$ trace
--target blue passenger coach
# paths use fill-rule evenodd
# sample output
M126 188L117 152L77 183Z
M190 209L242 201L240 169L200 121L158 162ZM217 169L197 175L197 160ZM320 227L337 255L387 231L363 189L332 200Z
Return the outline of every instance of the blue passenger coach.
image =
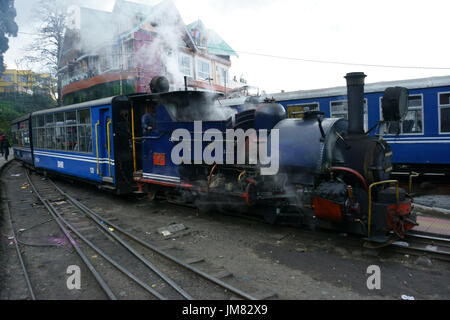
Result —
M365 95L364 126L367 131L377 125L379 121L383 120L381 109L383 92L388 87L399 86L406 87L409 91L409 104L407 116L401 123L389 123L383 133L385 139L391 146L393 153L393 162L396 170L411 170L441 172L450 173L450 76L366 84ZM347 94L346 87L331 88L278 93L259 98L260 102L267 98L272 98L285 107L289 118L302 118L304 112L310 110L319 110L324 112L326 117L347 118ZM239 109L245 106L245 98L220 101L222 105L235 106Z
M132 160L128 146L131 138L128 128L128 116L130 112L130 107L126 97L114 97L73 105L50 109L32 113L29 117L29 125L32 139L25 144L15 146L15 154L25 158L24 147L33 149L33 153L30 159L37 170L56 173L94 183L102 188L114 190L120 193L126 193L132 187L129 183L132 172ZM18 121L18 127L19 137L26 137L20 128L26 123Z

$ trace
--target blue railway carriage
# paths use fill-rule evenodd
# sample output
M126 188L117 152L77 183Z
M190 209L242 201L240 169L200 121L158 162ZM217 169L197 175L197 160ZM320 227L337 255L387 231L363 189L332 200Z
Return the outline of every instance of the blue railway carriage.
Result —
M133 163L129 149L131 136L129 135L128 116L131 112L127 97L114 97L41 111L32 113L30 118L34 167L38 170L63 175L97 184L100 188L112 190L118 193L127 193L133 190L133 184L131 179L133 170Z
M25 164L29 166L33 166L33 152L31 142L32 144L32 133L30 129L31 127L31 118L29 114L13 121L11 125L12 139L11 144L13 148L14 158L20 160Z
M392 149L394 170L401 171L437 172L450 174L450 76L428 78L366 84L365 89L364 128L368 131L382 121L382 98L384 90L388 87L400 86L405 87L409 90L409 104L406 118L400 123L387 123L382 132L374 130L370 134L382 133ZM288 118L302 118L305 111L318 110L325 112L325 117L338 118L348 118L347 95L346 87L331 88L280 93L259 97L260 103L266 98L274 99L285 107ZM248 98L222 100L221 105L237 107L239 111L252 101Z

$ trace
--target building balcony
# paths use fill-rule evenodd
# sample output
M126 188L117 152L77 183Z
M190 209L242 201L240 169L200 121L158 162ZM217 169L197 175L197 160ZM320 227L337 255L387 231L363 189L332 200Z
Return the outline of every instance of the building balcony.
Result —
M125 71L111 70L111 71L103 73L99 75L94 75L90 78L90 74L80 74L79 76L75 76L65 83L63 82L62 94L63 96L74 92L86 89L102 84L110 82L123 80L128 79L135 78L135 71Z

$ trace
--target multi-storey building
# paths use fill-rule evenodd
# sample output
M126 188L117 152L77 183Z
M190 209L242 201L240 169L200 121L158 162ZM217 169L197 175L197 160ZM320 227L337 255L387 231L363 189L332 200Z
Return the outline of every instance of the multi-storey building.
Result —
M200 20L186 26L175 6L168 0L154 6L148 6L121 0L117 0L112 13L85 8L73 8L73 13L65 38L59 71L62 78L62 93L64 104L76 103L119 94L150 92L149 83L153 77L163 75L169 78L172 90L184 89L193 90L212 90L225 93L229 90L232 83L228 76L231 65L231 56L237 56L234 50L214 31L206 28Z
M11 93L15 92L31 94L36 93L45 93L50 94L54 82L50 74L43 74L35 73L30 70L23 70L9 69L5 68L5 72L1 75L0 80L0 93Z

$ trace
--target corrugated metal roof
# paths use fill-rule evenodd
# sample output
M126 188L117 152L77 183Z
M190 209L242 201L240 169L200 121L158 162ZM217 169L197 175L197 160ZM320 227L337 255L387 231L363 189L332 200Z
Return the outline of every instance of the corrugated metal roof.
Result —
M208 53L216 55L234 56L238 57L238 54L224 41L222 37L217 34L214 30L206 28L201 20L199 20L187 25L187 30L192 30L197 28L202 31L206 33L207 40L206 45L207 45L206 50L207 48Z
M31 114L27 114L23 116L20 116L22 117L16 119L12 121L11 120L11 124L16 124L20 122L24 122L22 121L27 120L29 119Z
M441 77L434 77L415 79L379 82L375 83L369 83L365 85L364 90L365 93L383 92L387 87L402 86L408 89L415 89L436 87L445 86L450 86L450 76L443 76ZM308 90L302 90L290 92L267 94L262 97L263 100L265 97L272 98L279 101L301 99L338 96L343 96L347 95L347 86L341 86L337 87Z
M440 77L434 77L414 79L390 81L386 81L366 84L363 91L366 93L384 92L387 87L402 86L410 90L416 89L437 87L450 86L450 76L442 76ZM339 96L347 96L347 86L341 86L339 87L335 87L319 89L303 90L280 93L265 94L259 97L260 102L267 98L273 98L278 101L282 101L304 99ZM219 100L218 104L226 106L242 105L248 97L239 97L235 98Z
M208 40L207 45L207 49L209 53L217 55L234 56L238 57L238 54L219 36L214 30L208 29L207 30L207 34Z
M70 110L77 109L85 107L90 107L106 105L111 104L113 100L116 96L112 96L114 97L109 97L91 101L89 101L77 104L55 108L38 111L31 114L32 116L41 115L49 113L68 111Z

